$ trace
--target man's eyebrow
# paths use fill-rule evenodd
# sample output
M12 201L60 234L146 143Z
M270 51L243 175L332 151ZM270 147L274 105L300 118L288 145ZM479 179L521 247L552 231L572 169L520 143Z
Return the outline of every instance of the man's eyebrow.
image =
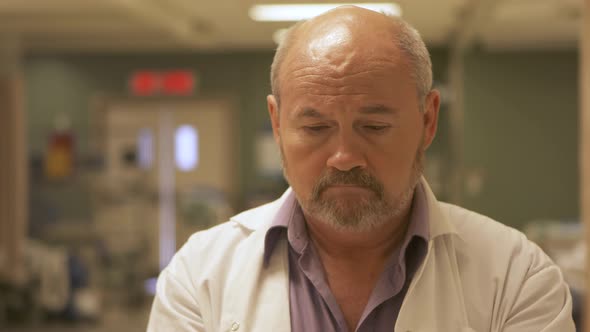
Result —
M373 105L365 106L360 109L360 113L367 114L373 114L398 115L399 111L399 109L388 107L384 105L380 104L377 104Z
M360 113L365 114L377 114L392 115L397 116L399 112L399 109L388 107L384 105L380 104L376 104L374 105L365 106L360 109ZM295 117L299 119L306 118L310 118L321 119L325 118L325 115L321 113L317 110L311 107L305 107L295 113Z
M296 111L295 117L298 118L318 118L316 119L325 118L323 117L325 116L315 109L310 107L306 107L297 112Z

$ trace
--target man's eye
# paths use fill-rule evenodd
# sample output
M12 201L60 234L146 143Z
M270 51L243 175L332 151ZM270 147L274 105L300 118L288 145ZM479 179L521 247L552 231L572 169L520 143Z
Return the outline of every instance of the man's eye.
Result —
M323 125L319 125L315 126L305 126L304 128L308 131L318 133L316 132L320 132L329 128L329 126Z
M389 128L389 126L383 125L364 125L365 129L369 129L368 130L377 132L384 131Z

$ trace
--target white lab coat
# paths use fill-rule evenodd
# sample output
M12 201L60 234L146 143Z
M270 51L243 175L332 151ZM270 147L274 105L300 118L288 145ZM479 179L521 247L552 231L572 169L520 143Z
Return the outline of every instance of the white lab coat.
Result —
M424 179L422 180L427 198L431 237L426 257L412 280L395 325L395 331L441 331L445 332L474 331L534 332L547 331L564 332L575 331L571 314L572 306L569 290L560 271L542 251L539 247L527 240L523 234L483 216L459 207L437 201ZM287 240L278 243L267 267L263 267L264 238L271 221L280 206L296 199L289 189L279 200L239 214L226 223L193 235L160 275L148 327L149 332L172 331L290 331L290 321Z

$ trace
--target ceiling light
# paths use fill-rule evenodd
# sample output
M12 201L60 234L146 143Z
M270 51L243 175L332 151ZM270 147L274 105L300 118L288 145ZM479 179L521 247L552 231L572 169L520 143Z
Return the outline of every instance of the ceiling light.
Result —
M401 9L399 5L390 2L388 3L342 3L320 4L273 4L255 5L250 8L249 15L254 21L297 21L312 18L334 8L344 5L352 5L387 14L397 16L401 16Z

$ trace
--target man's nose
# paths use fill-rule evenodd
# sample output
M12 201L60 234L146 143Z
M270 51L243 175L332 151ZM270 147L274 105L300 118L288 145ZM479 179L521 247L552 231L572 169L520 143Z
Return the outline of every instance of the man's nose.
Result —
M354 139L351 135L340 134L338 138L334 149L327 161L327 166L342 171L348 171L356 167L365 168L367 165L364 151Z

